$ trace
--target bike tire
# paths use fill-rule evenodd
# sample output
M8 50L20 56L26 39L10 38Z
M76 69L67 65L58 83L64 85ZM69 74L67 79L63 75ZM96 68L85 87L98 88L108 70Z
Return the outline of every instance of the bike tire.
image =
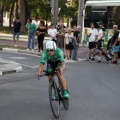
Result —
M52 112L55 118L59 118L60 113L60 109L59 98L59 94L57 88L56 82L52 80L49 84L49 99ZM57 98L55 98L54 93L56 90L56 94Z
M89 50L87 55L87 59L91 62L98 62L98 57L102 57L102 54L100 50L96 48L92 48L94 49ZM92 55L90 56L94 57L94 60L90 59L89 58L90 52L93 51L95 52L90 54ZM98 54L99 52L99 56Z
M64 97L62 102L65 109L66 110L70 109L69 108L69 98L65 99L64 100Z

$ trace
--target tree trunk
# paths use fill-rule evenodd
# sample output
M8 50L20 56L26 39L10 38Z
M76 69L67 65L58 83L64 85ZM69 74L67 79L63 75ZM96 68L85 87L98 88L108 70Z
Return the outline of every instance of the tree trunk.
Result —
M1 1L0 6L0 26L3 26L3 11L4 7Z
M21 31L25 32L25 0L18 0L18 6L19 6L18 10L19 16L22 26L22 27Z
M12 20L13 16L12 18L14 8L14 4L12 4L11 7L9 20L9 27L11 30L11 25L13 21Z
M119 13L120 11L120 7L114 7L115 12L113 13L114 17L114 23L119 26L117 27L120 27L120 17Z
M28 2L25 0L25 11L26 9L25 14L25 22L27 22L27 19L30 18L31 14L31 11L29 9Z

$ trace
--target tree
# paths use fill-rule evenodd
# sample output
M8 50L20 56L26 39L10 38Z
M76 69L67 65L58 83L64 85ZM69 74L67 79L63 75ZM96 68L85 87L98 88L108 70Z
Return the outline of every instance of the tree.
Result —
M21 30L25 32L25 0L18 0L18 6L19 10L18 8L19 11L18 12L20 20L22 24L22 29Z

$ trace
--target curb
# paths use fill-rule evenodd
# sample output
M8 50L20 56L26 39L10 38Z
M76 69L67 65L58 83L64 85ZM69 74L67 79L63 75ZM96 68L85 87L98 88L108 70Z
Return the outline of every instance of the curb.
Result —
M6 51L13 52L26 53L34 55L36 55L40 56L42 54L36 51L30 51L17 49L11 48L13 49L9 48L0 48L1 51Z
M21 66L17 67L18 68L11 70L13 69L9 70L0 71L0 75L3 75L15 73L19 72L23 70L22 66Z
M0 58L0 64L1 62L0 67L0 75L11 74L12 73L16 73L22 71L23 69L21 65L15 62L11 61L10 61L3 59Z

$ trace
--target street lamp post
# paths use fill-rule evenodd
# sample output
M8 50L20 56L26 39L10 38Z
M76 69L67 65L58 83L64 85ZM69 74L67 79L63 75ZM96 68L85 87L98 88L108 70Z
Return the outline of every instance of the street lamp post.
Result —
M84 34L83 36L84 32L84 17L83 12L85 8L84 7L84 0L79 0L79 6L78 13L78 17L77 26L81 26L81 38L82 42L83 40Z
M48 27L47 25L48 15L48 14L50 6L50 2L49 0L46 4L47 9L46 10L46 31Z
M54 23L56 29L58 15L58 0L54 0Z

